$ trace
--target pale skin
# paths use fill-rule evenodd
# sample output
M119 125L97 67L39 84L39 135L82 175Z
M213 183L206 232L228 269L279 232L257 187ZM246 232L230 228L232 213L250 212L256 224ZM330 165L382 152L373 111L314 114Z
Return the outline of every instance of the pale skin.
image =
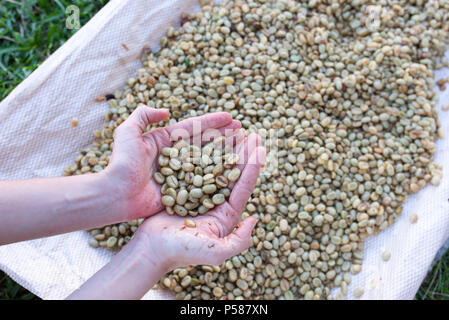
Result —
M140 299L165 274L175 268L198 264L219 265L227 259L247 249L251 244L251 234L257 220L252 216L240 221L241 213L254 188L261 168L265 160L265 149L260 146L260 137L254 133L245 138L239 122L232 119L229 114L221 112L183 121L171 126L143 133L148 124L160 122L168 117L168 111L163 109L151 109L145 106L139 106L124 123L116 129L112 158L107 168L100 173L68 177L19 181L0 181L0 245L55 235L80 230L85 230L140 218L148 218L139 228L132 240L105 266L68 297L70 299ZM231 194L226 202L202 216L194 218L196 228L185 227L185 218L169 215L162 209L160 187L153 179L153 174L158 171L157 159L162 148L172 144L171 137L179 130L186 132L191 136L196 135L194 128L199 122L203 135L207 130L216 129L220 133L232 136L237 143L234 150L245 160L237 166L242 170L241 178L233 185Z

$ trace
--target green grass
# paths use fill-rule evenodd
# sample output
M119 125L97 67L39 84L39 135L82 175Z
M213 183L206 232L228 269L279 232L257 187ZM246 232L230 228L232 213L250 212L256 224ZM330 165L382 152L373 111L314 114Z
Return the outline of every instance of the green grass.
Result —
M39 299L39 298L22 287L16 283L9 277L4 273L0 271L0 300L35 300Z
M55 0L0 0L0 101L4 99L13 89L69 38L77 31L67 29L65 25L67 15L65 11L69 5L77 5L80 9L80 22L82 27L108 0L79 0L75 1ZM415 299L436 299L449 300L449 251L443 257L434 267L423 283ZM36 299L38 298L17 284L0 270L0 299L18 299L23 300Z
M449 300L449 251L447 251L440 261L436 263L432 271L428 275L422 285L415 298L415 299L420 300Z
M74 0L70 1L62 0L0 0L0 102L23 80L30 74L49 56L77 31L66 28L66 20L68 16L65 9L70 5L76 5L80 10L79 16L81 27L88 21L106 4L108 0ZM0 299L18 299L22 300L39 299L16 283L4 273L0 271Z
M66 8L71 5L76 5L80 10L80 25L84 25L108 0L74 0L70 1L64 0L2 0L0 6L0 101L4 99L16 86L32 72L49 56L78 30L68 30L65 24L67 19Z

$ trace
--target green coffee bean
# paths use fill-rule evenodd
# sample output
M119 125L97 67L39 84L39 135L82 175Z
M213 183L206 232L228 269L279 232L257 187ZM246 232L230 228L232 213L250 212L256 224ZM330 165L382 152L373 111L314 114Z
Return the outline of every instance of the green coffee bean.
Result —
M206 185L202 187L202 191L206 194L211 194L216 193L214 192L218 189L217 188L215 184L209 184L207 185Z
M212 201L215 205L219 205L225 202L225 196L222 194L216 194L212 197Z
M232 182L233 182L237 181L240 176L241 172L240 169L236 168L235 168L231 170L227 176L227 179Z
M164 206L166 206L171 207L175 205L175 199L173 197L166 195L164 196L163 196L161 201Z
M176 202L179 205L183 205L187 202L189 193L188 192L187 190L180 190L177 195Z

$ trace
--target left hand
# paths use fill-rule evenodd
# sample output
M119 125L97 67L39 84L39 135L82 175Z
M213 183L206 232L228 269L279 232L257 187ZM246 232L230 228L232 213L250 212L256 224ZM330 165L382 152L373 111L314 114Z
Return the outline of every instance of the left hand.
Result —
M265 160L266 150L260 146L260 137L254 133L245 138L242 130L235 130L240 159L244 159L244 163L236 165L242 170L240 178L235 184L228 200L200 217L192 218L196 225L192 228L185 225L186 217L170 216L164 211L150 217L141 225L131 241L104 267L70 296L69 299L139 299L166 273L178 267L198 264L219 265L227 259L247 249L251 244L251 234L256 222L255 217L249 217L239 223L242 212L256 184L260 170ZM160 191L152 190L157 186L152 182L153 164L161 146L170 145L170 140L163 137L167 134L158 128L142 136L142 132L151 118L156 121L165 117L164 111L158 111L143 107L140 112L133 117L134 113L128 118L126 126L117 132L114 157L106 177L126 190L132 190L127 194L135 196L130 197L136 216L151 214L161 204L152 204L150 200L160 198ZM219 131L226 127L239 128L239 124L231 121L227 114L218 113L198 118L208 122L207 127L221 127ZM174 126L192 128L193 120L187 120ZM111 210L103 206L104 214L110 214ZM141 196L137 193L140 189L144 192ZM139 118L145 113L145 119ZM95 216L89 213L88 217Z

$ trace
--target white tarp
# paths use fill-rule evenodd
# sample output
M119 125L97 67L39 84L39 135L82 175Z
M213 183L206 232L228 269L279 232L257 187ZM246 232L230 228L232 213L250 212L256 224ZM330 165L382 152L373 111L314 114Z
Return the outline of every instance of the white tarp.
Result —
M88 23L13 91L0 105L0 180L11 180L61 176L64 166L72 163L80 151L93 141L93 130L101 128L108 106L106 102L95 102L95 98L122 88L127 78L134 75L140 64L140 58L143 48L157 48L159 41L168 27L179 25L181 13L199 9L197 0L112 0ZM410 197L397 223L377 237L370 238L366 242L363 271L355 277L349 288L350 296L355 287L365 287L364 298L381 299L412 299L426 274L437 251L445 242L449 234L449 152L446 139L437 143L436 162L442 165L446 176L439 187L430 186ZM27 289L44 299L61 299L67 296L104 265L113 255L106 250L89 248L87 232L79 231L73 233L0 247L0 268ZM441 112L440 117L446 136L449 136L449 113ZM146 298L168 298L167 294L159 290L147 293ZM383 250L391 251L391 261L383 262L380 257ZM411 226L408 218L413 212L419 215L419 222ZM440 102L449 102L449 90L441 94ZM79 126L72 128L69 121L74 117L79 118ZM441 78L445 72L440 71L435 74Z

